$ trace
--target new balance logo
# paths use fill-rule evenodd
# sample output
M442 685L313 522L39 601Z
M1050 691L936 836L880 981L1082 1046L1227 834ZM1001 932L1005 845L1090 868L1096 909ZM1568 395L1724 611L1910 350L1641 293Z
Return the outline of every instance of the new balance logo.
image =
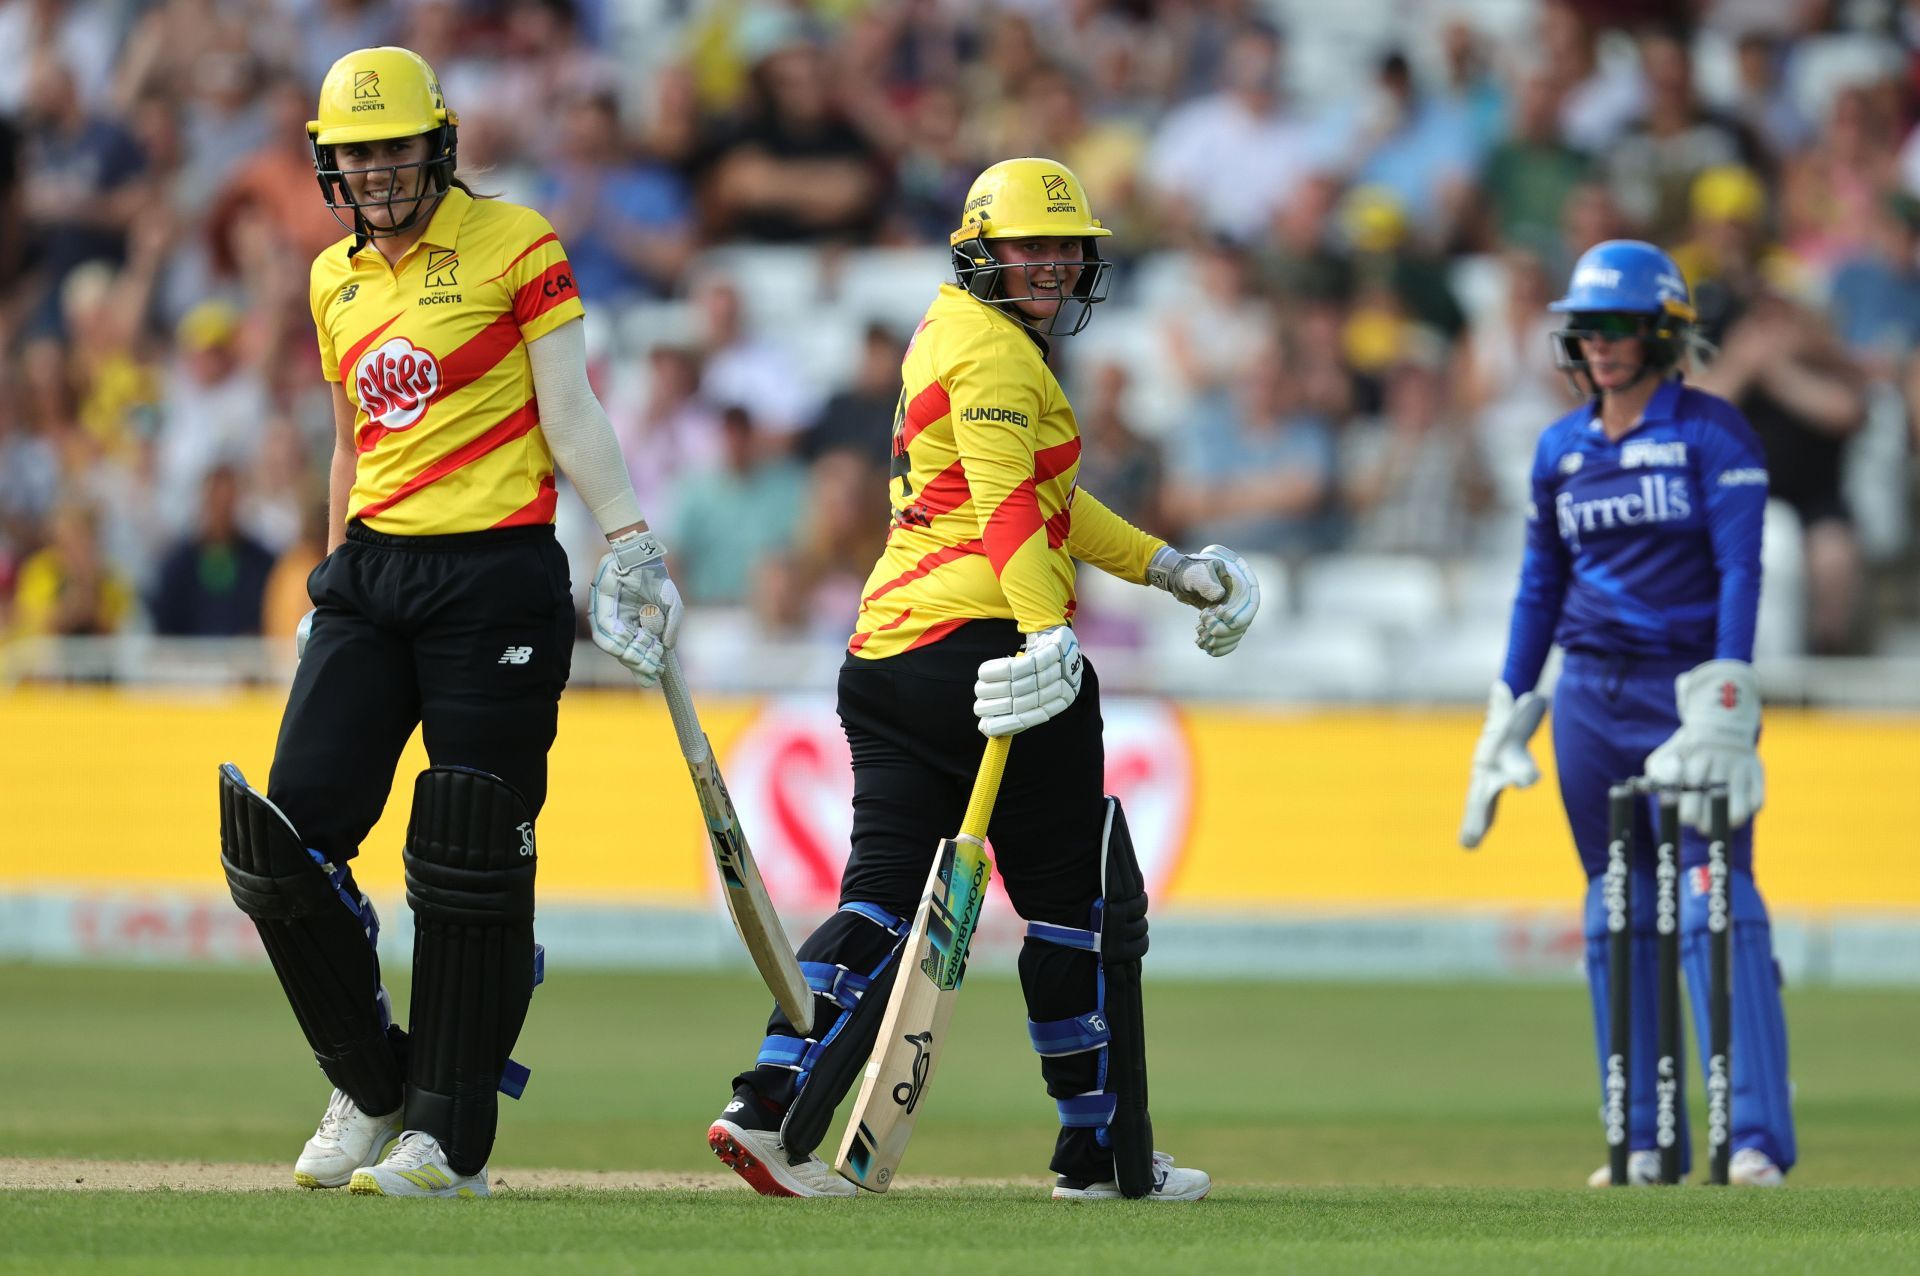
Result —
M497 663L501 664L524 665L529 663L534 649L530 646L509 646L503 653Z

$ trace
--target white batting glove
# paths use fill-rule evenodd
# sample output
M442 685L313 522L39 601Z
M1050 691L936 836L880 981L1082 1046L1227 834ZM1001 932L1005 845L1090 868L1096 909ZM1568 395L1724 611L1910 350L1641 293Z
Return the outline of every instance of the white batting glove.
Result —
M1710 660L1678 676L1675 682L1680 728L1646 758L1646 776L1662 783L1727 784L1729 799L1729 824L1736 829L1749 821L1765 802L1764 770L1757 754L1761 707L1757 678L1751 665L1741 660ZM1709 811L1706 793L1688 790L1680 798L1680 819L1704 833L1709 831Z
M674 646L684 610L678 590L667 574L663 546L655 532L628 532L614 539L596 572L590 591L591 630L595 644L626 666L644 688L658 684L666 652ZM651 627L641 613L650 606L658 610Z
M1458 837L1463 848L1476 849L1492 823L1499 796L1507 787L1529 788L1541 775L1527 748L1547 709L1546 699L1530 691L1516 698L1504 682L1496 680L1490 693L1486 719L1475 750L1465 812Z
M316 609L309 609L301 618L296 628L295 640L296 650L296 661L302 658L310 640Z
M1225 546L1211 543L1196 554L1195 558L1215 563L1227 588L1226 598L1201 610L1197 625L1196 645L1210 656L1223 657L1236 649L1258 612L1261 600L1259 585L1250 567L1240 555Z
M1197 609L1202 609L1225 600L1228 592L1224 563L1217 558L1183 554L1170 546L1163 546L1153 555L1146 572L1147 584L1168 592L1179 601Z
M1082 682L1083 663L1079 645L1070 626L1060 625L1027 634L1022 654L985 661L978 667L974 711L980 720L979 730L990 738L1011 735L1041 724L1062 713L1076 698Z
M1147 569L1147 584L1166 590L1181 602L1202 610L1196 625L1196 645L1211 656L1223 656L1235 649L1258 611L1260 599L1259 585L1249 566L1237 553L1220 545L1210 545L1195 555L1184 555L1167 545L1156 552Z

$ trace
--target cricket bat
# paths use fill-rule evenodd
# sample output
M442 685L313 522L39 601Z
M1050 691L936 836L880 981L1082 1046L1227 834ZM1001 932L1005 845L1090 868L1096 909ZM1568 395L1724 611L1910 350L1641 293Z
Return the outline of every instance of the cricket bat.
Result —
M959 833L941 842L905 945L878 1037L835 1164L839 1173L863 1188L882 1193L890 1186L911 1136L945 1039L991 874L991 864L985 848L986 830L1004 770L1012 736L988 740Z
M688 765L733 924L780 1009L803 1037L812 1030L814 999L763 882L708 739L700 725L675 655L667 652L661 684L682 754Z

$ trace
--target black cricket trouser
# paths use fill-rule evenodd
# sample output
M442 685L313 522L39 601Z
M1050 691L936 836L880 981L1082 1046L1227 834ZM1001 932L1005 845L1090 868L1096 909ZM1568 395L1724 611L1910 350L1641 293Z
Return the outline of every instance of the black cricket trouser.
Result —
M351 859L384 810L402 749L417 724L433 764L464 766L492 773L516 788L536 816L544 802L548 751L556 734L558 702L570 672L574 619L566 556L547 524L440 536L397 536L375 532L356 522L349 526L346 542L318 565L307 582L316 613L310 640L296 672L276 746L268 795L285 813L305 843L337 865Z
M1020 651L1023 639L1011 620L970 622L929 647L877 660L848 656L839 675L838 710L850 747L854 784L851 852L842 879L840 903L874 905L910 922L941 840L957 834L986 742L972 708L979 663ZM1086 929L1100 891L1100 841L1105 819L1103 739L1098 677L1087 661L1080 694L1060 717L1016 735L988 829L995 868L1017 913L1025 919ZM1096 1007L1097 960L1090 954L1027 939L1019 963L1030 1018L1046 1022L1085 1013ZM892 943L885 931L842 911L821 926L800 948L800 960L870 971ZM1062 1128L1052 1164L1055 1172L1088 1179L1111 1179L1111 1152L1098 1146L1094 1130ZM1098 1056L1081 1054L1041 1060L1048 1092L1057 1100L1099 1089ZM777 1106L791 1101L794 1073L761 1066L750 1075L753 1087ZM836 1007L817 998L816 1024L831 1023ZM792 1025L776 1010L768 1033L793 1035Z

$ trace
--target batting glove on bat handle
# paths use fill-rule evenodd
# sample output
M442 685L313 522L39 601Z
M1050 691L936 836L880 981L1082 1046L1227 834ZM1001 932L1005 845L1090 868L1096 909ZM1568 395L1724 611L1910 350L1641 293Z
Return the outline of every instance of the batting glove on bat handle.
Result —
M990 739L1015 734L1053 719L1071 705L1080 690L1084 662L1072 628L1061 624L1026 635L1025 651L1017 655L984 661L977 669L974 711L980 721L979 730Z
M591 632L596 645L626 665L643 687L658 683L666 654L675 645L683 608L677 588L667 574L662 543L653 532L630 532L614 539L597 569L590 591ZM656 608L662 620L653 629L643 622L642 611L648 607Z

